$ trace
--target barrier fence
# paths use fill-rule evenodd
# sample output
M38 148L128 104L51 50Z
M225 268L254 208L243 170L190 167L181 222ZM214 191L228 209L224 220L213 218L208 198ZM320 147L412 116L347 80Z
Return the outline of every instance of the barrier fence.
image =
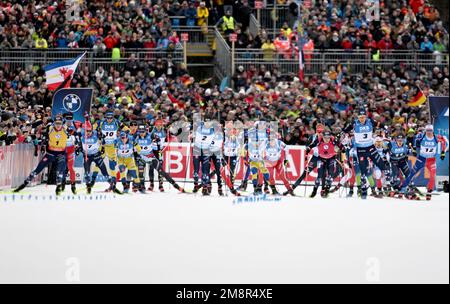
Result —
M251 14L250 16L249 29L250 34L254 37L255 37L259 34L260 28L260 24L254 15L255 14Z
M330 65L336 65L338 62L347 67L350 73L361 73L370 68L380 67L385 70L393 68L396 65L402 64L408 66L416 66L418 69L423 68L430 70L437 66L442 68L448 66L449 60L448 53L442 53L436 54L416 52L394 51L381 52L380 60L376 61L372 59L372 54L366 50L355 50L351 51L335 50L304 52L304 71L306 75L319 74L328 71ZM288 52L266 51L260 49L244 50L237 50L235 53L235 67L242 66L247 69L251 66L259 66L264 65L270 70L276 68L283 74L297 74L299 70L298 52Z
M214 33L215 27L213 26L204 27L196 26L180 26L174 29L180 37L181 33L187 33L189 37L188 45L189 44L212 44L214 39Z
M261 9L260 10L260 18L259 22L262 28L269 29L273 32L277 33L282 26L283 26L284 22L287 22L291 28L292 28L296 20L296 17L289 13L289 9L288 5L281 5L277 4L276 6L267 6Z
M34 145L30 144L16 144L18 145L0 146L0 189L7 189L14 188L20 185L37 165L39 161L39 157L34 157ZM35 178L31 185L35 185L41 182L42 174Z
M81 67L87 65L90 69L95 70L101 65L106 69L112 67L118 69L123 68L131 54L135 55L137 61L153 62L158 58L167 58L171 56L174 63L178 63L183 61L183 50L181 46L177 46L175 50L169 51L153 49L121 49L121 58L117 60L112 59L112 52L107 50L101 52L97 52L92 49L83 49L85 48L74 49L0 49L0 64L10 69L23 68L46 65L61 60L66 60L74 58L86 51L86 54L80 63Z
M231 49L226 41L219 31L215 28L215 41L216 53L214 58L215 68L215 76L220 80L224 79L223 78L231 76L231 66L232 62L231 57Z

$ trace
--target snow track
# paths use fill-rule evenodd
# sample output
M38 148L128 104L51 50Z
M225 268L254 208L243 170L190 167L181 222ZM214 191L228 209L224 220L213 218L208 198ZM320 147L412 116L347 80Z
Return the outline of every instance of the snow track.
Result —
M23 195L0 194L0 283L143 283L449 283L449 211L448 194L434 195L431 202L370 198L365 201L357 198L345 199L333 193L329 199L294 197L283 197L279 200L237 203L233 196L219 197L215 188L211 197L189 194L179 194L172 188L165 193L115 195L102 192L107 184L98 184L91 195L71 196L69 188L57 201L53 195L54 187L39 186L25 189ZM298 189L297 193L303 196L303 189Z

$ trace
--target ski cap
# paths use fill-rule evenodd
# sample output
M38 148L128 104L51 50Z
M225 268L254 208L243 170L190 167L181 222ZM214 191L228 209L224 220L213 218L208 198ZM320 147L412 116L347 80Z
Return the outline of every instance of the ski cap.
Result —
M433 125L429 124L427 126L426 124L425 131L434 131L434 129Z
M364 108L360 108L358 111L358 115L367 115L367 113L365 109Z
M109 111L106 111L105 116L107 118L113 118L114 116L113 112L111 110L107 110Z
M147 132L146 131L146 129L145 125L139 125L138 128L138 132L143 133Z
M57 123L63 123L63 117L61 115L57 115L56 117L55 115L54 122L55 123L59 122Z

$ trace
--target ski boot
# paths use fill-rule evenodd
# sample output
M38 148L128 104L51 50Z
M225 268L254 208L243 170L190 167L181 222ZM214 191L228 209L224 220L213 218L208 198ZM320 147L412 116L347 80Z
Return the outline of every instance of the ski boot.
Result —
M151 191L151 193L154 189L154 184L151 180L148 190L149 191Z
M312 193L310 194L310 198L314 198L317 194L318 188L318 186L314 186Z
M57 185L56 188L55 192L57 197L58 196L62 193L62 187L63 189L62 185Z
M200 185L196 182L194 182L194 186L193 193L196 193L200 190L201 186L202 185Z
M365 200L367 199L367 195L368 193L367 188L361 188L361 197L364 201Z
M139 188L137 184L133 182L132 187L132 192L135 193L139 190Z
M114 183L111 183L109 189L108 187L109 192L112 192L118 194L122 194L126 192L122 192L118 189L117 189L115 181ZM129 188L129 185L128 186Z
M262 193L262 185L258 185L254 186L254 193L252 194L257 195L261 195Z
M381 188L377 188L377 196L375 197L379 198L383 198L384 196L384 190Z
M429 201L431 200L432 196L432 191L428 190L426 194L426 200Z
M124 183L123 184L123 189L124 187L123 192L124 193L129 193L130 189L130 183L126 182Z
M264 193L269 194L270 194L269 186L268 183L265 182L264 185Z
M381 198L383 197L381 193L378 193L375 187L371 187L371 196L375 197L376 198Z
M93 187L92 182L88 182L87 180L86 185L86 190L87 194L91 194L92 190Z
M209 196L210 194L209 189L208 191L208 186L204 186L203 188L202 186L202 195L205 196Z
M244 182L243 180L240 186L239 185L239 190L244 191L246 191L248 184L248 182L244 180Z
M164 192L165 191L163 186L163 182L159 182L159 190L160 192Z
M357 192L357 196L360 197L361 197L362 193L362 191L360 187L358 187Z
M276 185L270 185L270 187L272 191L272 195L280 195L280 194L277 190L275 186Z
M231 193L236 196L240 196L240 194L236 189L232 188L231 190L230 188Z
M207 188L208 194L209 195L211 195L212 191L212 185L213 184L209 183L206 188Z
M290 189L286 190L288 191L283 192L283 196L292 195L290 196L295 196L294 191L294 189L292 188Z
M144 183L141 183L138 188L138 191L142 194L146 194L146 191Z
M407 199L412 200L420 200L420 198L415 192L411 192L407 194L406 197Z
M222 185L218 185L218 192L219 196L224 196L223 189L222 190Z
M329 188L330 187L326 186L321 190L321 197L323 198L327 198L329 194Z
M353 187L350 187L349 190L348 194L345 196L348 198L353 197L354 191Z
M393 189L391 189L388 194L389 197L393 198L397 196L398 195L398 191L397 191Z
M66 184L65 180L64 183L63 181L60 188L61 192L64 192L65 190Z
M24 189L29 183L28 181L24 181L24 183L20 185L20 186L13 190L13 193L17 193Z
M77 194L76 185L75 183L71 183L71 190L74 195L76 195Z

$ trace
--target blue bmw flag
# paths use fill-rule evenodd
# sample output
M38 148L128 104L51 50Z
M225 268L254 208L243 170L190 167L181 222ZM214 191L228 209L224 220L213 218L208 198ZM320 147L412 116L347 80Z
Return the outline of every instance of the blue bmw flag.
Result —
M69 88L67 89L61 89L56 92L53 97L52 114L53 119L56 115L61 114L72 113L75 121L79 121L83 122L85 113L90 113L91 103L93 92L93 88Z

